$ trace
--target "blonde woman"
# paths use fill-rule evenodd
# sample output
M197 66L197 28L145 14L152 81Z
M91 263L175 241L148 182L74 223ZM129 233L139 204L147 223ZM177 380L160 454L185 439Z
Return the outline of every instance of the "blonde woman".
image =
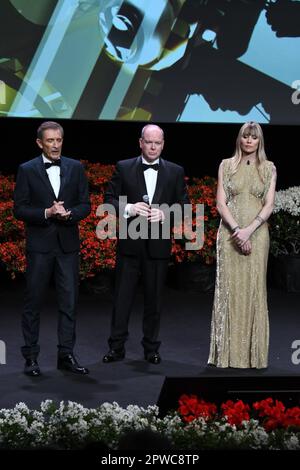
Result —
M274 164L268 160L265 153L263 133L260 125L254 122L247 122L241 127L236 142L236 149L233 157L222 161L219 168L217 196L217 208L221 218L217 239L217 266L215 292L211 326L211 339L208 363L218 367L251 368L266 368L268 364L269 328L266 283L267 264L269 248L269 237L267 221L273 209L276 181L276 170Z

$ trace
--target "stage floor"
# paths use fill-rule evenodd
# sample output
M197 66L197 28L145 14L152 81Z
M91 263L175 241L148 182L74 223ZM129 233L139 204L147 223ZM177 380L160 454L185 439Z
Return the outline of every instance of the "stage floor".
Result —
M41 332L40 339L41 351L39 359L42 375L36 379L23 375L23 359L20 352L22 338L20 325L24 286L22 282L3 285L0 291L0 339L6 343L6 364L0 365L0 408L12 407L19 402L25 402L30 408L38 408L41 401L45 399L77 401L88 407L95 407L104 402L117 402L122 406L133 404L144 406L157 403L165 377L175 377L182 378L203 377L274 376L300 376L300 364L292 364L292 343L296 340L300 340L300 294L290 294L277 290L269 290L270 332L269 368L262 370L248 369L244 370L232 369L219 369L206 366L208 356L212 294L188 293L166 287L164 309L161 324L161 335L162 345L160 350L163 361L160 365L151 365L144 360L141 344L141 315L143 300L142 293L138 291L130 323L130 337L127 344L127 353L124 361L111 364L102 364L102 356L108 350L107 339L109 332L110 318L112 303L108 296L97 295L82 291L79 300L76 354L80 362L90 368L90 375L82 377L56 370L57 314L54 288L49 289L41 319Z

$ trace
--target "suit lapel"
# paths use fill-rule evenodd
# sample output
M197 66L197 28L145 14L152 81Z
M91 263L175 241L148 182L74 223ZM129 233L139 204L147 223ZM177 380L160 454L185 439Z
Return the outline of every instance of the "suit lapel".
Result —
M162 194L163 190L167 183L167 170L166 165L163 159L161 158L160 157L159 164L159 168L158 173L155 190L153 197L152 204L159 204Z
M141 157L138 157L135 164L136 166L137 186L138 189L141 196L141 199L140 199L142 202L142 197L147 194L147 190L145 180L143 171L142 166L142 162Z
M65 161L64 157L61 157L61 163L60 182L60 188L58 198L58 200L62 200L61 194L62 195L68 179L69 173L69 167L66 160Z
M39 176L47 188L50 192L54 201L56 198L56 197L51 184L47 173L44 165L42 156L40 156L37 161L36 168L36 170Z

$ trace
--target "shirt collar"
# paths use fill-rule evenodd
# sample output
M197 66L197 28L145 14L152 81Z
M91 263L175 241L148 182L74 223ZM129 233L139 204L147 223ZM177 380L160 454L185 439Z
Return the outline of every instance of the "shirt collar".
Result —
M142 163L150 166L154 164L159 164L159 158L158 158L150 163L142 156Z
M50 158L45 157L45 156L42 152L43 163L52 163L52 160L48 159ZM59 159L60 161L60 158Z

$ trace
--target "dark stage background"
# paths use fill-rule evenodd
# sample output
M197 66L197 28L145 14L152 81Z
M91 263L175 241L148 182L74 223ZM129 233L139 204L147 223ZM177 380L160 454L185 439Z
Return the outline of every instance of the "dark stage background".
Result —
M221 159L230 157L234 152L236 136L241 125L237 124L177 123L165 124L161 125L165 132L165 145L163 156L167 159L183 165L187 175L201 177L205 175L216 176ZM65 129L65 135L63 151L64 155L78 159L86 159L92 162L115 163L121 159L133 157L139 154L138 140L141 129L145 123L141 122L58 120ZM15 173L19 164L40 154L35 142L37 126L46 119L9 118L0 120L1 138L1 156L0 171L4 174ZM278 176L277 189L284 189L290 186L299 185L299 173L296 168L299 157L298 142L299 126L262 125L264 133L266 150L268 158L274 162L277 168Z

